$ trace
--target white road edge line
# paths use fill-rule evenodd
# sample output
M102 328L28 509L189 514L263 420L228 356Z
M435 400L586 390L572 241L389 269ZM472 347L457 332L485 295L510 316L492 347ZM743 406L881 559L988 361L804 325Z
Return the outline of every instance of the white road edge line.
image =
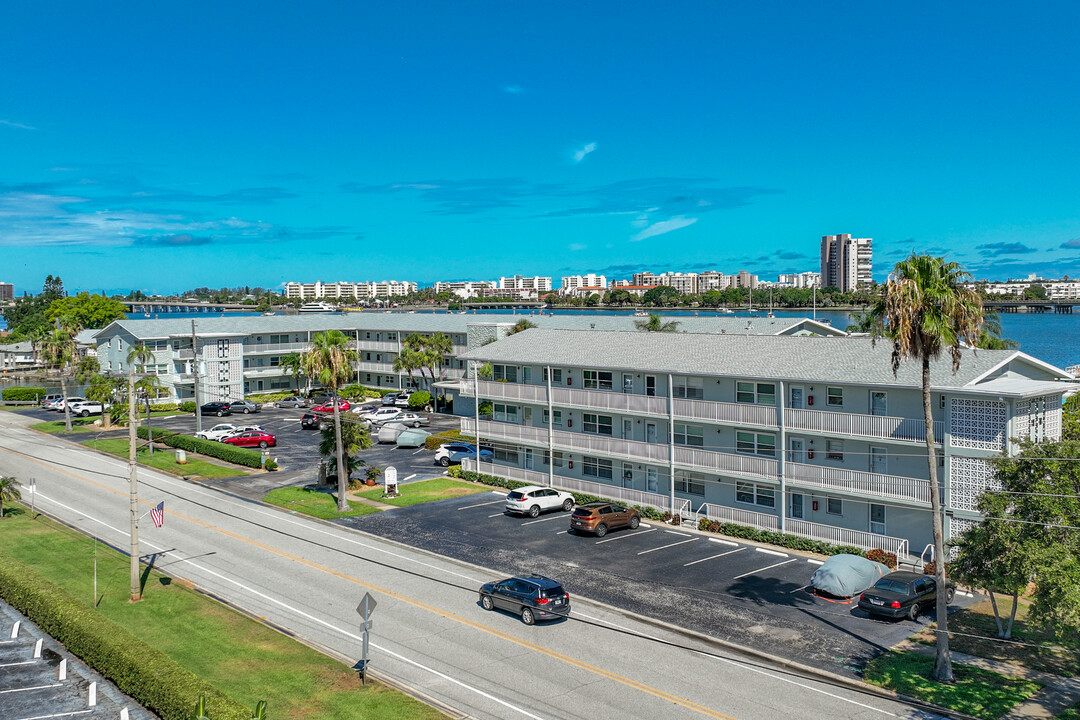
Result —
M324 626L356 641L362 641L362 637L356 635L236 581L236 580L194 563L186 561L193 567L227 582L309 620ZM510 703L434 669L423 665L400 654L374 643L370 643L370 646L385 653L470 691L535 720L544 719ZM78 514L93 520L122 534L127 535L124 531L116 529L97 519L54 500L49 501ZM143 539L141 542L162 549L158 546Z
M781 557L789 557L788 554L758 547L759 548L755 548L756 551L762 553L776 556Z
M715 555L698 560L687 563L682 566L687 567L693 565L709 560L718 558L738 552L742 551L746 549L744 546L743 548L739 548Z
M767 570L776 567L790 563L795 561L794 559L790 559L785 561L761 568L736 576L731 579L739 579L743 577Z
M689 539L680 541L666 545L639 552L638 551L637 555L641 555L664 549L691 542L698 540L698 538L691 538Z

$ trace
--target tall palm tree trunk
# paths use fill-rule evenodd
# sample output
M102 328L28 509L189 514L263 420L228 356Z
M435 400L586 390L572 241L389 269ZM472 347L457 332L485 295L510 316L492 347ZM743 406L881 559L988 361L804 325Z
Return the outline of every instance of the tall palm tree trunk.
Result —
M349 471L344 462L342 444L339 403L335 396L334 405L335 454L337 466L338 495L337 500L337 508L339 512L347 512L349 508L346 497L349 475Z
M68 401L68 388L66 375L61 374L61 387L64 400L65 430L68 432L72 432L72 427L70 403Z
M937 470L937 457L933 429L933 421L930 386L930 357L925 352L922 357L922 393L931 498L932 518L932 530L934 546L935 578L937 587L936 602L937 627L935 668L933 673L934 679L940 682L953 682L953 675L949 650L949 638L947 628L947 614L945 564L943 533L943 521L940 488Z

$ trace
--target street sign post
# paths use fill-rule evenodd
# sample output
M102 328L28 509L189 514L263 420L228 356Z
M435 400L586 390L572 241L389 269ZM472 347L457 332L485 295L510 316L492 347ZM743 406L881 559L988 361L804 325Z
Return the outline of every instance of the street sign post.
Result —
M366 684L366 672L369 660L369 633L372 626L371 616L377 604L375 600L369 592L365 594L356 610L363 620L363 631L362 656L356 667L358 670L362 684Z
M36 478L31 477L29 482L28 491L30 495L31 503L32 517L36 518L35 502L36 490Z

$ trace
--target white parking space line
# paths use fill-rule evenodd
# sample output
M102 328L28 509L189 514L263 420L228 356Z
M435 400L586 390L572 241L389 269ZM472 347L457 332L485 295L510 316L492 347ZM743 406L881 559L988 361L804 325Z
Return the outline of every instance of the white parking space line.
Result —
M598 541L594 544L600 544L613 541L630 537L634 537L648 532L652 532L656 528L651 528L644 531L634 532Z
M557 534L568 534L568 530L563 530L556 533Z
M462 510L467 509L501 503L505 500L495 500L488 502L475 504L461 507L457 508L458 511Z
M690 537L690 535L688 534L670 530L665 530L666 533L675 535L681 537Z
M684 564L683 567L687 567L693 565L710 560L718 558L738 552L742 551L746 549L745 547L741 547L734 550L729 551L694 561Z
M804 586L797 588L796 589L789 592L788 594L793 594L800 591L805 590L810 585L804 585Z
M712 542L726 545L736 547L738 547L738 543L721 539L713 538L708 538L709 541Z
M648 529L652 529L652 526L644 523L640 523L639 527Z
M504 512L500 512L500 513L493 514L488 516L488 518L492 518L502 516L506 514Z
M493 490L492 493L493 494L500 496L504 498L508 494L505 492L499 491L497 490Z
M413 452L412 454L415 455L425 451L427 449L425 448L420 448Z
M700 538L690 538L690 539L677 542L644 551L636 553L639 555L646 554L660 550L665 549L679 545L685 544L691 542L697 541Z
M766 549L758 547L760 548L755 548L756 551L762 553L776 556L781 557L789 557L788 554L776 551Z
M559 515L554 515L550 517L534 520L522 523L522 525L529 525L537 523L550 521L553 520L566 519L565 516Z
M795 562L795 559L790 559L785 561L755 570L736 576L732 579L737 579L773 568L793 562Z
M417 476L417 472L412 474L404 478L401 482L406 482Z

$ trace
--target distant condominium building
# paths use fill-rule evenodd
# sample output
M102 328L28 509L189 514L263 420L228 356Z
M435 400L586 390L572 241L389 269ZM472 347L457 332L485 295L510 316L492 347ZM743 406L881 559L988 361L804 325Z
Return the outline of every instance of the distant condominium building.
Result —
M498 285L498 281L457 281L455 282L436 282L433 287L436 294L445 293L450 293L458 296L464 299L482 297L487 290L497 289Z
M551 292L552 288L551 277L543 277L539 276L527 277L516 275L512 277L501 277L498 282L498 290L529 290L539 293Z
M607 289L608 285L608 279L603 275L598 275L594 273L590 273L586 275L563 276L561 280L560 292L564 294L569 294L573 291L583 287Z
M699 294L712 290L724 290L737 287L742 288L756 288L759 282L758 276L745 271L740 271L734 275L728 275L715 271L709 271L701 273L684 273L671 271L658 275L647 271L633 274L631 284L637 286L669 286L674 288L684 295L693 294Z
M306 300L308 299L345 298L360 300L371 299L381 299L407 295L417 291L417 283L406 281L357 282L356 283L344 282L324 283L320 282L308 283L291 282L286 284L285 290L286 298Z
M821 282L823 287L836 287L843 292L849 292L872 284L872 238L852 238L850 234L823 235L820 248Z
M7 283L0 283L0 302L6 302L14 300L14 288L13 284Z
M779 274L776 286L802 289L821 288L821 274L816 272L804 272L798 273Z
M1053 300L1075 300L1080 299L1080 281L1063 279L1057 280L1051 280L1035 278L1030 278L1026 280L1010 280L1006 282L976 282L962 283L963 286L977 290L987 295L1020 296L1032 285L1039 285L1045 289L1047 298Z

